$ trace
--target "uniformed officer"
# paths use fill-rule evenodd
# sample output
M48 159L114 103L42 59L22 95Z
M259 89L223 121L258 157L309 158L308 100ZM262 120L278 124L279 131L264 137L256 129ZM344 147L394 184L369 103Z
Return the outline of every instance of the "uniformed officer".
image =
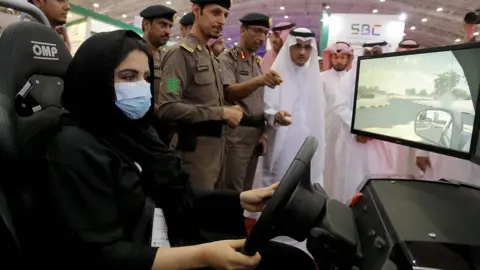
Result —
M214 189L219 180L223 179L222 169L225 158L225 140L223 136L224 123L233 128L239 125L243 115L242 109L238 106L227 106L224 101L224 82L219 60L207 48L206 44L209 38L216 38L220 36L231 4L230 0L191 0L194 4L192 9L195 17L195 21L189 34L178 43L172 46L166 53L162 62L162 69L163 75L160 86L160 90L156 103L157 116L161 120L176 124L176 135L172 141L181 157L184 167L190 175L190 181L193 186L200 187L204 189ZM257 83L263 83L264 79L251 82L227 86L228 93L251 93L258 87Z
M167 44L170 37L172 27L176 17L176 11L168 7L161 5L154 5L148 7L141 11L140 16L143 17L142 25L142 29L144 32L144 38L146 41L150 50L154 57L155 79L155 94L158 90L161 76L160 63L165 51L161 47Z
M194 22L194 17L193 12L190 12L186 14L180 19L180 25L181 37L184 38L185 38L190 31L191 28Z
M240 105L247 114L251 122L250 126L242 126L232 129L228 129L226 136L227 152L225 166L225 180L222 184L222 187L239 191L251 189L253 182L258 159L259 155L263 155L266 151L266 138L263 134L265 128L264 113L263 88L264 83L258 83L258 88L249 93L229 92L229 88L226 89L226 95L227 101ZM251 13L244 16L240 19L241 25L241 38L239 45L225 51L219 57L224 67L224 76L227 84L242 83L253 80L266 80L270 86L274 86L279 83L277 81L278 74L273 71L269 72L263 76L260 65L261 58L254 53L265 44L267 35L271 26L271 19L266 15L258 13Z

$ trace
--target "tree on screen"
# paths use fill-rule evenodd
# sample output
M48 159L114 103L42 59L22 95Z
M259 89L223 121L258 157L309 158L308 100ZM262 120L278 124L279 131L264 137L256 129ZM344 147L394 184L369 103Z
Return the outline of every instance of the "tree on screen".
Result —
M465 90L456 88L452 90L452 94L458 99L465 100L471 100L471 97L469 92Z
M418 96L424 97L428 97L428 93L426 89L422 89L418 94Z
M414 88L410 88L405 90L405 95L408 96L415 96L416 94L416 89Z
M441 74L437 74L437 78L434 79L434 93L436 97L439 97L446 93L451 91L459 84L461 76L455 72L451 71L452 72L446 72Z

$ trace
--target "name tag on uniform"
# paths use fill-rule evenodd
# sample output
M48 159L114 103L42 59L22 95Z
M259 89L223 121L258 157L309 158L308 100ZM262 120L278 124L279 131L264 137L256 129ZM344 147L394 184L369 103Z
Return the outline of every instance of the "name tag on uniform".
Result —
M198 65L197 70L201 72L208 71L209 70L209 66L199 66Z
M168 237L168 230L163 210L159 208L155 208L154 211L154 216L152 230L151 245L152 247L165 248L171 248L170 243Z
M249 75L249 72L247 71L241 71L243 70L239 71L240 76L241 75L246 75L244 76Z

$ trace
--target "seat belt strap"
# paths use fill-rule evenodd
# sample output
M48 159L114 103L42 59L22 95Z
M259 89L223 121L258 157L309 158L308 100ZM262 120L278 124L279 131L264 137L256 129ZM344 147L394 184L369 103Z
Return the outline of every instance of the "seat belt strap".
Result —
M155 204L153 200L147 197L145 201L145 205L142 214L133 231L132 238L135 243L141 244L145 244L147 239L146 238L147 235L150 235L150 239L151 238L151 234L153 222L153 216L155 208Z

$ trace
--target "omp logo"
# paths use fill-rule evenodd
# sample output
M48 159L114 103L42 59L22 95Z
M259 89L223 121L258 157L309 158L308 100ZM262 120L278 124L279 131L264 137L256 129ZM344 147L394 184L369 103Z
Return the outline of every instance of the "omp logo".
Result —
M58 49L56 48L56 44L42 42L34 41L30 41L33 45L32 49L34 54L34 59L49 60L59 60L58 55Z
M352 24L351 27L351 34L354 35L360 35L364 36L366 35L379 36L380 34L379 32L382 25L378 24L371 25L369 24Z

